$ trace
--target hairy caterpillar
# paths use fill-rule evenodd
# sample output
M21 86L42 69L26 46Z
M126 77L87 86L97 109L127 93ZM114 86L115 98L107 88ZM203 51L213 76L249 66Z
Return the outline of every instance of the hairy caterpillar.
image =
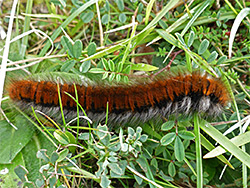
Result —
M66 118L72 118L76 117L76 104L74 100L65 93L66 92L75 98L75 88L73 84L75 82L78 96L78 101L85 110L89 118L95 121L103 121L106 116L107 101L109 104L109 122L113 123L144 122L162 116L166 116L177 113L190 114L196 112L213 116L219 115L230 100L228 89L225 83L221 80L202 73L198 71L190 73L187 71L177 71L176 73L168 72L160 75L152 80L148 79L140 79L136 80L131 84L117 84L97 83L84 79L79 76L78 79L70 79L70 74L68 79L64 79L56 74L52 74L43 79L22 79L14 81L10 85L8 89L9 96L14 102L28 107L32 105L37 109L53 117L58 116L59 106L59 102L57 84L58 80L60 81L59 86L61 95L61 99L64 112Z

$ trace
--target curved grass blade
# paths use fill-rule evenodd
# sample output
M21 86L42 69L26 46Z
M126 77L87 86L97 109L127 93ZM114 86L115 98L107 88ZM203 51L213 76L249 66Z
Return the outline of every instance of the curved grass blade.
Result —
M250 13L250 8L244 8L244 10L243 8L237 16L234 22L230 33L229 44L229 51L228 49L229 53L228 51L229 55L229 60L232 56L232 48L234 39L236 35L237 29L238 31L239 26L244 18Z

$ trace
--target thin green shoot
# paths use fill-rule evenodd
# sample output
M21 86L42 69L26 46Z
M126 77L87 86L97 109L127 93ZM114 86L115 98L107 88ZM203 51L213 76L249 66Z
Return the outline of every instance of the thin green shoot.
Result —
M79 129L80 122L79 117L79 106L78 105L76 106L77 112L77 128L78 126L77 130L76 141L78 141ZM75 98L78 103L78 94L75 82L73 85L74 85L75 93Z
M59 102L61 113L62 118L63 122L64 128L66 128L65 125L66 127L66 123L64 115L62 102L61 97L60 85L58 81L57 83L57 87L58 95Z

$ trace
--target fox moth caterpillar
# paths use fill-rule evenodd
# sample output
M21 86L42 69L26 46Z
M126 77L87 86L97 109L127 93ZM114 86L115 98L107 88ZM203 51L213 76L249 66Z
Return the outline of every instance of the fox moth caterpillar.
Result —
M27 107L32 106L50 116L58 116L59 106L59 100L57 86L58 80L60 81L59 85L61 96L62 105L64 110L64 114L66 118L72 118L76 117L76 104L74 100L65 93L66 92L75 98L75 88L73 83L75 83L78 97L78 101L86 112L89 118L95 121L105 121L107 102L109 103L109 122L116 123L139 122L145 122L151 119L168 116L168 115L181 113L189 115L195 112L212 116L218 116L223 110L230 100L228 88L222 80L197 71L191 73L187 71L179 71L175 72L167 72L155 77L153 80L149 79L136 79L128 84L112 84L104 82L96 82L85 79L81 79L81 75L74 79L75 75L71 78L70 73L67 78L53 73L46 77L37 79L38 78L22 79L16 80L11 83L8 89L9 97L16 103Z

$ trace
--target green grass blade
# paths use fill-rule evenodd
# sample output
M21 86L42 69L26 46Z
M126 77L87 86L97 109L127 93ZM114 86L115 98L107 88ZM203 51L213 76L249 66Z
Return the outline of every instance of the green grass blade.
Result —
M171 32L182 26L183 26L182 29L185 28L186 28L186 24L184 24L189 18L189 14L187 13L185 14L180 18L168 27L165 31L167 32ZM150 43L154 43L160 39L161 39L162 36L157 36L155 39L150 42ZM196 10L197 9L200 7L200 4L198 5L190 11L190 13L194 13Z
M200 127L199 118L198 114L195 114L194 117L194 132L196 137L195 140L196 156L196 165L197 181L197 188L202 188L203 186L203 174L202 159L201 144L200 131Z
M204 147L209 151L213 151L214 148L215 150L215 148L212 143L210 143L201 133L201 143L203 147ZM231 168L234 169L234 168L228 160L222 155L218 155L217 158L227 165ZM205 157L207 154L204 156L203 157L204 159L208 157Z
M148 23L149 18L153 5L155 1L156 0L150 0L150 2L149 2L147 7L146 10L145 23L146 26Z
M123 64L124 64L127 59L127 57L130 51L132 51L132 49L136 46L131 47L131 42L136 31L137 25L137 23L135 23L133 29L131 33L131 36L128 42L128 44L125 51L122 59L120 63Z
M236 35L236 33L242 21L250 12L250 8L244 8L244 10L243 8L237 16L232 27L229 40L229 48L228 52L229 54L229 58L233 57L232 56L232 48L234 39Z
M151 28L152 27L153 27L160 21L163 16L166 16L164 15L180 1L176 0L171 0L157 15L145 28L141 31L141 33Z
M28 40L29 36L26 35L26 36L22 38L22 40L20 52L21 57L24 57L25 55L25 53L27 48ZM30 21L31 17L29 16L25 16L23 31L23 33L24 33L30 29ZM28 0L27 2L26 9L26 13L29 14L31 13L33 4L33 0Z
M250 136L250 131L247 132L234 137L231 139L229 140L237 146L241 146L246 144L250 142L249 138ZM226 152L227 151L220 146L219 146L215 148L204 156L204 158L212 158L220 155Z
M207 0L207 1L203 3L200 7L195 13L193 17L191 19L186 25L184 29L182 30L181 35L183 36L193 24L195 21L204 11L210 4L212 1L213 0Z
M216 141L223 147L233 155L237 158L243 163L248 166L249 169L250 167L250 155L245 152L244 152L238 147L234 144L226 137L220 132L210 124L204 120L200 124L200 128L204 131Z

